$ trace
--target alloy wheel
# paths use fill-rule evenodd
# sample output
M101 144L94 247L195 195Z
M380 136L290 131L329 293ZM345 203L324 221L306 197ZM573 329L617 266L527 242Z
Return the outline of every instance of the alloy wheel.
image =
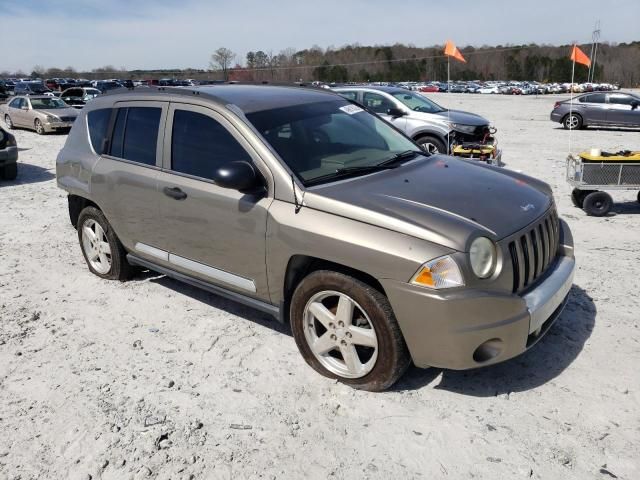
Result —
M425 143L421 143L421 147L427 152L430 154L435 154L439 153L439 151L438 147L434 144L430 142L423 142Z
M112 263L111 258L111 248L105 233L99 223L92 219L87 219L82 226L82 246L85 254L92 268L100 274L106 274L110 271Z
M313 296L306 305L304 311L304 328L305 338L311 351L324 368L336 375L347 378L359 378L365 376L374 368L378 354L378 342L377 335L372 322L364 310L350 297L344 293L333 291L321 291Z

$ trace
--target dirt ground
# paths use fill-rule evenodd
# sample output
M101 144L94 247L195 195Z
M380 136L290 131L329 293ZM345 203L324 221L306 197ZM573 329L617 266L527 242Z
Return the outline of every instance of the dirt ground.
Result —
M563 173L569 134L547 119L556 97L523 97L440 94L431 96L444 105L485 114L498 128L506 165L551 183L561 214L573 228L578 268L568 307L546 337L525 355L494 367L464 372L412 368L393 390L382 394L357 391L315 374L303 361L288 330L263 314L155 274L144 274L127 283L104 281L90 274L82 258L75 231L68 222L65 193L55 186L55 159L67 136L15 131L21 149L18 181L0 183L0 479L296 479L300 478L371 479L413 478L548 479L640 479L640 300L640 211L635 192L615 194L615 212L605 218L591 218L572 206ZM639 131L591 130L573 132L574 151L595 147L607 150L640 149Z

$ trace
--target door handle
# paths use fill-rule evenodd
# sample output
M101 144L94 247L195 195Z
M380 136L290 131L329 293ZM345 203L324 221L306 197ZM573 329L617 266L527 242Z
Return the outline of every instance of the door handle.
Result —
M186 198L187 198L187 194L179 188L177 187L164 187L163 192L166 195L177 200L182 200Z

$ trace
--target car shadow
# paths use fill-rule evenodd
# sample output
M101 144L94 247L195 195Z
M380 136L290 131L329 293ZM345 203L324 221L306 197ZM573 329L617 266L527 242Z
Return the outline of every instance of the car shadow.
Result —
M291 332L288 325L283 324L268 314L234 301L180 281L149 270L143 270L131 280L135 282L142 282L146 281L157 284L172 290L178 294L187 296L194 300L213 308L222 310L232 315L237 316L291 337Z
M55 178L55 174L47 169L38 166L18 161L18 172L16 180L0 180L0 189L4 186L19 185L43 182L51 180Z
M472 370L460 371L433 368L422 370L413 366L395 386L393 390L416 390L432 383L441 375L440 380L433 388L476 397L487 397L530 390L549 382L562 373L579 355L593 330L597 311L594 302L587 292L575 284L571 290L566 308L547 334L532 348L518 357L496 365Z
M614 204L611 211L616 214L640 214L640 202L636 201L618 202L614 202Z

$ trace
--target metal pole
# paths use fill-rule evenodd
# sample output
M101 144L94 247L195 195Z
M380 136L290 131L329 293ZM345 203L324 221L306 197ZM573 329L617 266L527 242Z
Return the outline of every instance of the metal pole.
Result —
M573 93L573 88L575 68L575 59L572 64L572 70L570 90L570 100L569 123L569 155L571 155L572 141L571 143L572 137L572 115ZM574 47L575 49L575 44Z
M447 152L445 153L449 154L450 146L450 128L451 130L450 122L450 106L447 110L448 123L447 142L446 148ZM450 58L451 57L447 56L447 93L450 94ZM450 100L450 98L447 99Z

